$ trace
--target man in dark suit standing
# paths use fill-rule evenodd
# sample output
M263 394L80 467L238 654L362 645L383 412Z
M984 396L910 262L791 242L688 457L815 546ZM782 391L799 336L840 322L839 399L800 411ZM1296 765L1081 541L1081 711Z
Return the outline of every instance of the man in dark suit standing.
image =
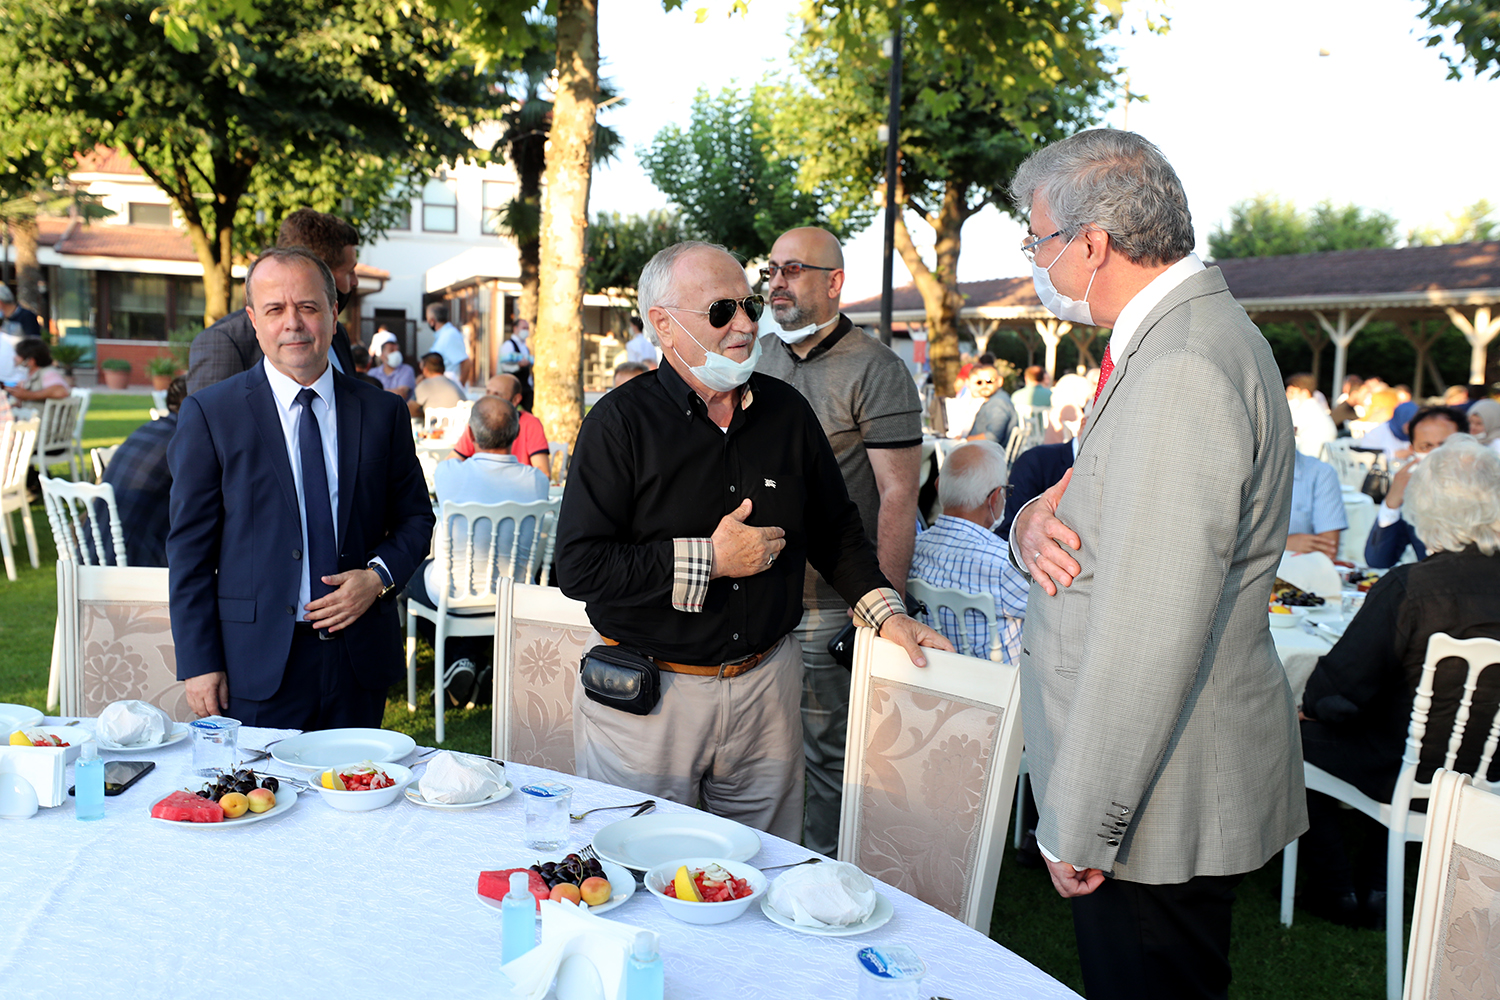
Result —
M358 232L353 226L333 215L305 208L291 212L278 229L277 247L301 246L312 250L332 271L337 292L335 317L343 311L358 284L356 275ZM189 352L188 391L193 393L253 367L260 361L263 353L245 308L226 315L195 337ZM336 321L330 357L338 371L354 378L355 372L350 337L344 326Z
M335 278L320 257L300 246L265 250L252 265L246 281L246 310L264 356L258 365L186 398L168 455L173 477L168 557L178 676L185 681L188 704L202 716L226 711L246 725L305 729L380 725L387 687L402 673L401 637L394 599L428 549L434 519L414 450L408 417L398 397L334 371L328 357L334 322Z
M1008 538L1011 524L1021 508L1061 480L1074 463L1078 442L1076 438L1069 441L1047 445L1037 445L1022 452L1015 460L1010 470L1004 516L994 530L1003 538Z

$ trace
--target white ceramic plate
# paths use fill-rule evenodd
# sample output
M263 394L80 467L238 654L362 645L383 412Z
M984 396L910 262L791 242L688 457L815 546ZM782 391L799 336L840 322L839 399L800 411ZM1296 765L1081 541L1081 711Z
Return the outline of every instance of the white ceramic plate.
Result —
M590 907L589 913L596 915L602 914L621 906L632 897L638 886L634 876L626 869L608 860L601 858L601 865L612 889L611 898L603 904ZM482 904L496 910L501 910L501 901L478 894L476 888L476 896Z
M405 788L405 797L412 803L430 808L445 810L453 810L470 809L485 806L499 801L509 796L514 790L514 785L507 779L504 787L488 798L474 802L458 803L441 803L428 801L423 797L420 787L420 781L414 782Z
M29 733L44 734L58 737L66 742L68 746L57 748L63 750L65 763L72 763L79 757L82 745L91 741L97 742L92 733L77 726L53 726L27 725L19 728ZM9 733L6 733L4 742L8 743Z
M893 906L885 896L877 891L877 899L875 907L870 917L860 923L835 927L815 927L798 924L790 918L782 914L770 904L769 895L762 898L760 904L762 912L774 923L790 930L809 935L827 937L844 937L857 935L879 928L890 920L894 912Z
M700 812L633 817L608 825L595 834L592 843L597 853L603 858L629 868L644 871L677 859L695 857L723 858L734 861L747 861L759 852L761 844L758 834L749 827L734 821Z
M352 762L367 760L394 764L412 752L416 745L411 737L402 733L379 729L347 728L311 732L281 740L272 749L272 758L288 766L307 769L326 769Z
M116 743L96 734L96 738L101 750L115 752L128 752L133 753L150 752L160 748L176 744L189 736L190 730L186 723L174 723L172 731L166 735L160 743L139 745L124 745Z
M179 828L213 829L236 828L275 818L292 809L296 804L298 797L296 790L284 780L276 792L276 803L273 808L263 813L247 812L236 819L226 819L218 823L196 823L162 819L154 816L150 817L153 822ZM150 808L172 793L170 792L153 801Z
M6 738L17 729L32 728L40 725L44 717L42 712L31 707L17 704L0 703L0 730Z

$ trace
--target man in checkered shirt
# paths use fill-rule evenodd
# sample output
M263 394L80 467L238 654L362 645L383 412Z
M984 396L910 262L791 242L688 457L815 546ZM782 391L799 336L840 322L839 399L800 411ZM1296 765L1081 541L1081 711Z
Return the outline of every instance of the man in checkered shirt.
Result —
M1009 562L1006 542L992 531L1004 511L1007 464L1002 448L989 441L970 443L954 451L945 462L937 485L942 514L933 526L916 539L911 575L937 587L993 596L999 629L1003 663L1014 662L1019 652L1029 586ZM966 622L960 622L951 610L938 611L937 627L957 648L972 655L987 657L991 642L987 620L973 611L965 612Z

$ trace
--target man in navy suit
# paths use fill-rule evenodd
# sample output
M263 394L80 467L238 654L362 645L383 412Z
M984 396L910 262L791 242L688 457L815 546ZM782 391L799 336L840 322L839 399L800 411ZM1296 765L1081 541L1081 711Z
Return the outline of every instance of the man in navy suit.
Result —
M1056 444L1034 446L1021 453L1016 459L1010 471L1004 515L994 530L1002 537L1008 538L1011 524L1019 510L1027 503L1060 481L1074 462L1077 443L1076 439Z
M264 250L246 275L246 308L264 358L249 369L186 398L168 455L173 477L167 547L176 666L190 707L202 716L226 712L246 725L307 729L380 725L387 687L402 673L401 636L393 593L404 584L428 549L434 517L415 454L407 412L398 397L333 371L327 355L334 328L335 283L328 265L303 247Z

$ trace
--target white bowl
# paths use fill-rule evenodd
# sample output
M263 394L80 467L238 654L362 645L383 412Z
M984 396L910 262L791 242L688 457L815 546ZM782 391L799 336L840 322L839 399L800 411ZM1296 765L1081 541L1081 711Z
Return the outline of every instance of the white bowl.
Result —
M1276 628L1291 628L1296 627L1299 620L1307 615L1309 609L1305 607L1285 607L1289 613L1285 614L1267 611L1271 627Z
M376 762L376 766L383 770L394 780L395 784L381 789L351 791L325 788L321 784L322 775L328 770L347 772L361 766L364 762L342 764L330 769L326 768L313 773L308 779L309 783L334 808L351 812L370 811L389 805L400 797L406 786L412 782L414 776L412 770L402 765L391 763Z
M77 726L52 726L35 725L20 727L25 731L56 736L68 742L68 747L54 748L63 752L65 764L73 764L80 755L82 745L95 740L94 734ZM13 730L4 734L4 740L7 742Z
M659 900L667 913L678 919L691 924L708 925L726 922L741 916L753 901L758 901L768 889L769 882L761 871L745 863L716 858L690 858L673 861L650 869L644 877L644 883L649 892ZM746 881L752 889L751 895L725 902L697 902L685 901L664 895L663 888L674 880L677 870L684 866L690 869L703 869L714 863L733 875Z

